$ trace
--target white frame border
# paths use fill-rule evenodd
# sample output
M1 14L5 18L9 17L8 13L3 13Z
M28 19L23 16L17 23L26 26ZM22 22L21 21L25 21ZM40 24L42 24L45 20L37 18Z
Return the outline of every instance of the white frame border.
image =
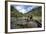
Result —
M40 30L44 30L44 4L40 4L28 3L24 3L12 2L8 2L8 32L16 32L27 31L31 31ZM33 5L42 6L42 28L32 28L20 29L10 29L10 7L11 3L13 6L13 4L24 5Z

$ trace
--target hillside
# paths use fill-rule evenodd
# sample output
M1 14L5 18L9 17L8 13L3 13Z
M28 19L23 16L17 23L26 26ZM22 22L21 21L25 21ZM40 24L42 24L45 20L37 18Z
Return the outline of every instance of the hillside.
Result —
M23 14L21 13L12 6L11 7L11 17L22 17Z
M42 7L41 6L33 9L31 9L33 10L28 12L25 14L36 16L41 16L42 12Z
M35 16L42 16L42 7L41 6L37 8L32 10L32 14Z

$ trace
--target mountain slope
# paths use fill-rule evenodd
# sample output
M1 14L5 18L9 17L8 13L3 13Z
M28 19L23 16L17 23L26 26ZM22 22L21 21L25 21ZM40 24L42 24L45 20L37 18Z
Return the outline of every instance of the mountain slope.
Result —
M41 6L33 9L31 10L33 11L29 11L28 13L25 14L36 16L41 16L42 12L42 7Z
M21 13L12 6L11 7L11 16L14 17L22 17L23 14Z

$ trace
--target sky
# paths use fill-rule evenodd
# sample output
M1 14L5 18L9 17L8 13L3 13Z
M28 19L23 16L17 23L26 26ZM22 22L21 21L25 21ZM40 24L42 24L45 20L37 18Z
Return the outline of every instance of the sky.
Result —
M13 5L15 9L16 9L20 12L22 13L26 13L36 7L37 6L27 5Z

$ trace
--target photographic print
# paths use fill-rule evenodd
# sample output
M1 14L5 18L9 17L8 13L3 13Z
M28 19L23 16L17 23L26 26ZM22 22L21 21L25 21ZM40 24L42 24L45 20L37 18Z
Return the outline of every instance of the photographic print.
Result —
M22 28L41 28L42 26L42 22L41 24L42 18L42 7L40 6L28 5L11 5L11 23L10 21L11 25L11 29Z
M44 2L43 4L41 3L42 4L38 3L34 3L22 2L8 2L8 32L16 32L29 31L33 31L44 30Z

